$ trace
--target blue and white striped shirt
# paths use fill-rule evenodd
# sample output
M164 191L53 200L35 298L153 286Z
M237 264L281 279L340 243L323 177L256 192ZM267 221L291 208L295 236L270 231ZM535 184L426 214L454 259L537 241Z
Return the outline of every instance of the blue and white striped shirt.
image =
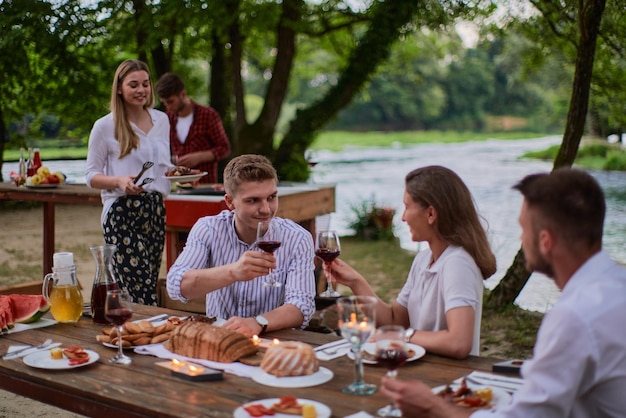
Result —
M311 234L305 229L291 220L280 218L274 218L281 235L281 245L275 252L277 267L273 272L274 278L284 286L278 287L262 287L267 276L261 276L249 281L238 282L206 294L206 315L227 319L232 316L253 317L273 310L285 304L291 304L297 307L305 317L301 327L305 328L315 311L314 249ZM172 299L188 302L186 298L180 294L180 285L184 273L189 270L215 267L236 262L244 252L250 250L252 246L239 239L234 226L234 212L225 210L216 215L200 218L191 229L184 248L167 275L167 290Z

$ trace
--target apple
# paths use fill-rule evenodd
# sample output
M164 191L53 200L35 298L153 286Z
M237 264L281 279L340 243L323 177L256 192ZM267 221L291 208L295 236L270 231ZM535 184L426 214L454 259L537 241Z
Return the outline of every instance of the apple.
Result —
M50 174L47 178L49 183L52 184L59 184L60 182L60 181L59 177L55 174Z
M34 175L30 177L32 186L33 185L37 185L41 184L42 178L37 174Z
M48 177L44 177L42 178L41 179L41 180L39 184L49 184L49 180Z
M55 175L59 180L60 185L61 184L65 182L66 177L62 172L58 171L51 174Z

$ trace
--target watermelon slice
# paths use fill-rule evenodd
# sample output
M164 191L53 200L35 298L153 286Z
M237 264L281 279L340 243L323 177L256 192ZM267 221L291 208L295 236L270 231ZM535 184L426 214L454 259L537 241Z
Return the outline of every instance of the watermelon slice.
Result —
M13 306L13 311L14 321L17 323L21 323L25 324L35 322L41 318L50 309L50 305L46 299L41 295L23 295L13 294L9 296Z
M7 331L14 327L14 322L13 305L10 297L5 295L0 295L0 325L2 332Z

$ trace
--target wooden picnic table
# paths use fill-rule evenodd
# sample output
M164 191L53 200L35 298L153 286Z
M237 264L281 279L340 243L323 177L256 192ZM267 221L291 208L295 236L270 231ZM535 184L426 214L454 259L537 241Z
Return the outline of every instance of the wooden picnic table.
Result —
M57 203L68 204L101 205L100 190L90 188L84 184L62 184L55 188L37 188L17 187L12 183L0 183L0 200L28 201L41 202L43 206L43 275L51 272L55 247L55 207ZM217 195L197 195L172 193L165 199L166 213L166 251L167 267L171 266L182 249L184 242L180 236L180 232L188 232L199 217L216 214L226 208L223 196ZM280 202L278 216L290 219L299 223L313 234L315 234L315 217L335 212L335 184L294 184L282 186L280 184L278 189Z
M95 341L103 326L94 324L89 318L84 317L76 324L61 324L0 336L0 353L5 353L11 345L37 344L49 338L66 346L78 344L98 353L100 357L96 363L75 369L54 371L29 367L21 359L0 360L0 388L83 415L97 417L232 417L235 410L244 403L287 395L291 395L324 403L331 409L333 417L343 417L363 410L375 416L377 409L388 403L388 399L378 391L371 396L353 396L342 393L340 389L353 381L353 361L346 356L320 363L334 373L332 380L317 386L301 388L279 388L263 385L251 379L224 373L224 381L204 382L192 382L172 376L168 370L154 364L165 360L126 351L134 362L126 366L109 364L108 360L116 351ZM399 378L418 378L433 387L445 384L474 370L488 371L498 359L472 356L462 361L427 354L422 358L405 364L399 371ZM294 330L284 330L267 334L268 338L303 341L315 346L338 339L337 335ZM151 306L136 305L133 320L150 317L163 313L181 316L189 313ZM365 365L365 382L378 384L385 371L383 367Z

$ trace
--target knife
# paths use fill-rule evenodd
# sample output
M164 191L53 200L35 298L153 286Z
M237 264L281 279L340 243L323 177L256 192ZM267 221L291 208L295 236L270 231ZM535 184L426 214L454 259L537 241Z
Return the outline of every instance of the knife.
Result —
M31 347L20 349L16 351L6 354L2 359L9 360L24 357L31 354L41 351L49 350L58 347L62 345L62 343L53 343L48 345L40 347Z

